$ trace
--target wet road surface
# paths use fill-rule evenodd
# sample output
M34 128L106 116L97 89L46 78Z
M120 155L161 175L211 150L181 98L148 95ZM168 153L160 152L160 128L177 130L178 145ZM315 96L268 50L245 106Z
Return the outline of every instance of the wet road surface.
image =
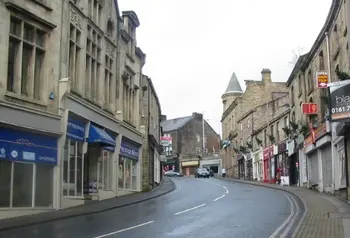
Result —
M173 179L177 187L175 191L161 197L141 203L96 214L45 223L11 230L0 233L0 237L13 238L23 237L30 238L34 237L45 238L109 238L113 237L128 238L178 238L209 238L213 237L226 238L242 237L247 238L268 238L274 233L275 237L279 237L284 231L288 238L299 218L291 216L299 210L299 206L293 206L294 199L289 195L279 191L255 186L216 179L197 179L184 177ZM280 228L282 224L286 226Z

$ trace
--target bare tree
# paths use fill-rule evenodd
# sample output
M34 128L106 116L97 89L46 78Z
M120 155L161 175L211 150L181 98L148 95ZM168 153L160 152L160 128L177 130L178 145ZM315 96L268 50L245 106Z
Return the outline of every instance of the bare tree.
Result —
M292 51L292 58L289 62L289 65L292 67L294 67L298 60L300 56L304 54L305 52L305 48L303 47L298 47L298 48Z

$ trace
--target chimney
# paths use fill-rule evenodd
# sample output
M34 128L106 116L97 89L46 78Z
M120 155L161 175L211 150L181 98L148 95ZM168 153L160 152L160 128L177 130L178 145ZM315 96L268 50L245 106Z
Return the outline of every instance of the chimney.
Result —
M261 71L262 77L262 81L265 82L271 82L271 70L267 68L265 68Z
M167 120L167 116L165 115L161 115L161 121L166 121Z

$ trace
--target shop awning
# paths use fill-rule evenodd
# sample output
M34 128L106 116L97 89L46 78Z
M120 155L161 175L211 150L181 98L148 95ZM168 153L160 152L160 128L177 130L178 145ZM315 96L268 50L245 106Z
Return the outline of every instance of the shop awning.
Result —
M100 143L106 145L115 147L116 145L115 140L105 131L93 125L90 125L90 127L88 139L88 143Z

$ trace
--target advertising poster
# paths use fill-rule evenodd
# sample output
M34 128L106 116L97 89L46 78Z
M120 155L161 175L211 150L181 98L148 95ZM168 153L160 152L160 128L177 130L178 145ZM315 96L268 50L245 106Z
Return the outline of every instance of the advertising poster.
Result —
M350 117L350 80L346 80L342 81L328 84L329 88L329 101L330 117L331 121L339 121L348 120Z

